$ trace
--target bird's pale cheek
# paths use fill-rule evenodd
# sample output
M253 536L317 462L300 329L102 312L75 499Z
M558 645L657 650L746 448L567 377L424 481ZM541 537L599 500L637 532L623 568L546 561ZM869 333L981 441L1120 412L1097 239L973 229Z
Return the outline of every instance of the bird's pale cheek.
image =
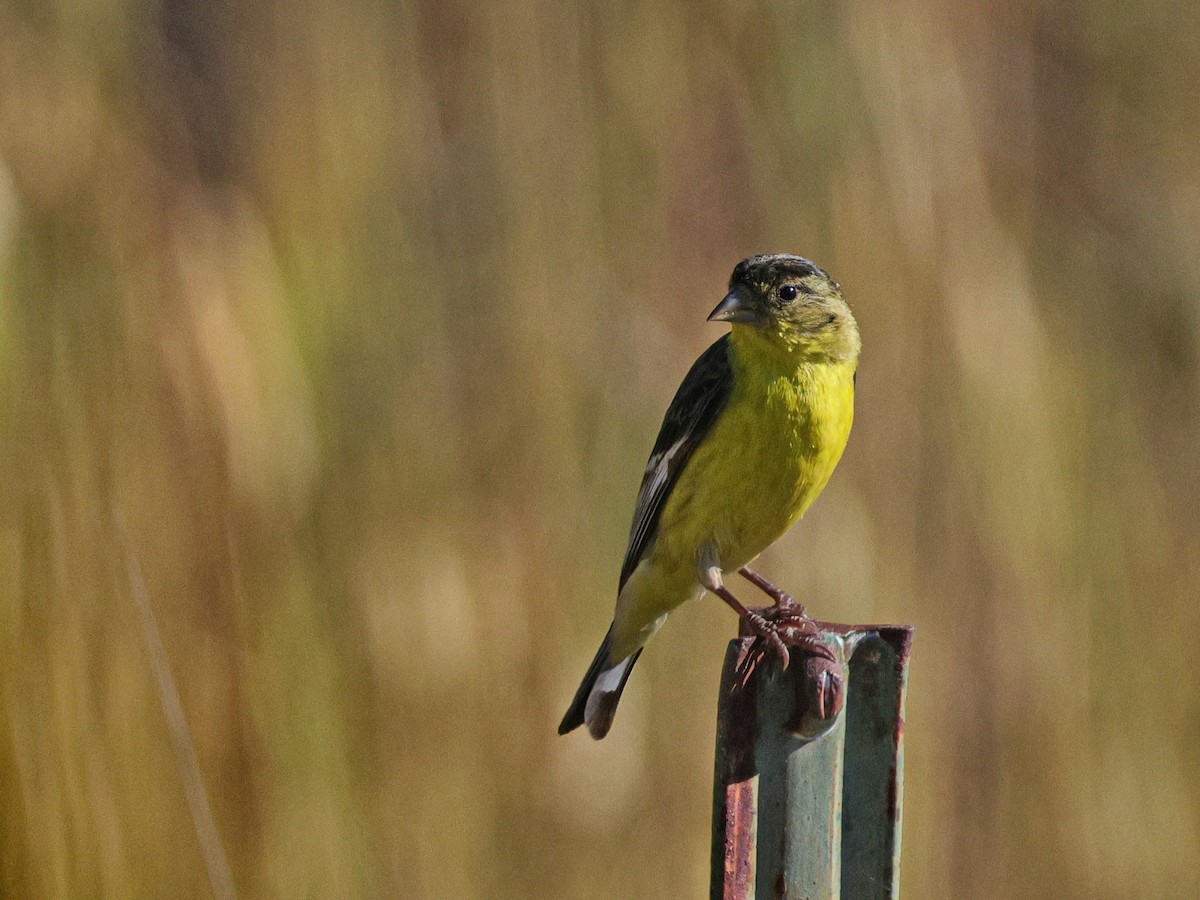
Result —
M805 306L795 311L790 317L789 321L793 328L799 331L810 334L819 334L834 330L838 327L839 317L836 312L817 306Z

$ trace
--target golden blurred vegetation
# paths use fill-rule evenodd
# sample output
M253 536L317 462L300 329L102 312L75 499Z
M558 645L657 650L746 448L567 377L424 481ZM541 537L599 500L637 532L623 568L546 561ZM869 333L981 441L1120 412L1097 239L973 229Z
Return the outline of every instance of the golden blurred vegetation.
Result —
M139 572L163 638L237 891L249 897L694 897L706 894L715 685L734 617L711 597L678 611L642 659L611 737L599 744L554 729L608 621L636 485L663 410L690 361L722 330L703 321L737 260L756 251L793 251L815 258L841 280L865 334L856 433L826 496L763 565L827 620L913 622L918 628L909 699L903 882L908 897L1195 898L1200 882L1200 26L1194 4L1068 0L613 3L158 2L5 2L0 15L0 895L29 898L206 896L211 887L139 612Z

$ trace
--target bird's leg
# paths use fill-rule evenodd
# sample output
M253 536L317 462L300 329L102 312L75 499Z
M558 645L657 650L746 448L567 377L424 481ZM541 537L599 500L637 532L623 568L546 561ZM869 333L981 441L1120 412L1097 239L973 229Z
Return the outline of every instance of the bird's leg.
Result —
M741 575L768 595L774 602L776 608L781 612L786 611L788 615L808 619L805 605L796 602L790 595L768 581L762 576L747 567L743 567L738 571Z
M760 615L744 606L724 585L721 569L716 564L700 568L700 581L703 586L726 602L747 624L753 633L766 642L774 649L781 661L784 670L789 666L789 652L776 627Z

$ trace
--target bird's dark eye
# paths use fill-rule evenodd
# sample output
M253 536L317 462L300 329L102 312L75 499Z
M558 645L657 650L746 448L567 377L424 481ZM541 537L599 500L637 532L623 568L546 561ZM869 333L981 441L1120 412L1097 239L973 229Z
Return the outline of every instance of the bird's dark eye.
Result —
M799 294L799 289L797 286L788 284L779 289L779 295L782 300L789 303L795 300Z

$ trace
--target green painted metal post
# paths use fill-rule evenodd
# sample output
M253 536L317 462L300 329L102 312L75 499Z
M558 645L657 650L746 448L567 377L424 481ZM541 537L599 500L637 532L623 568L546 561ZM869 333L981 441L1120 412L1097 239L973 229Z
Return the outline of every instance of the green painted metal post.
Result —
M897 897L903 762L903 705L912 628L891 626L849 626L819 623L819 640L830 658L795 649L787 672L749 636L731 642L727 652L719 704L715 781L711 897L732 900L772 898L823 900Z

